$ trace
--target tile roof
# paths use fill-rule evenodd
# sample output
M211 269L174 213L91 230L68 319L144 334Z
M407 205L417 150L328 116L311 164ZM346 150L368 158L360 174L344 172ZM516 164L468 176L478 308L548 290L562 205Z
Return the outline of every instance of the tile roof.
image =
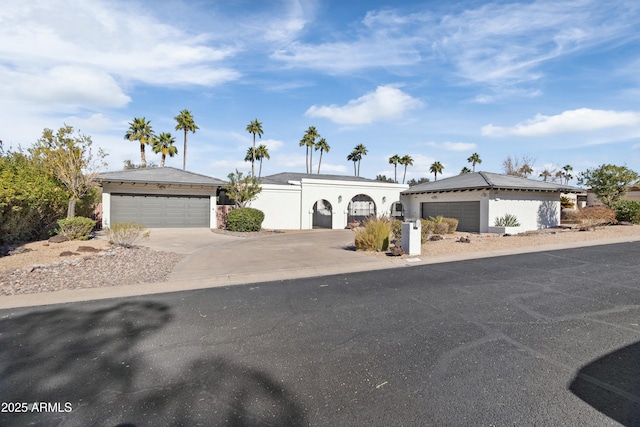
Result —
M154 167L148 168L135 169L107 172L98 174L98 180L103 182L144 183L176 184L189 185L221 186L226 182L216 178L171 167Z
M584 192L584 190L576 187L507 175L498 174L487 172L474 172L425 183L414 186L402 192L404 194L438 193L443 192L453 192L469 190L493 189L551 192L575 193Z

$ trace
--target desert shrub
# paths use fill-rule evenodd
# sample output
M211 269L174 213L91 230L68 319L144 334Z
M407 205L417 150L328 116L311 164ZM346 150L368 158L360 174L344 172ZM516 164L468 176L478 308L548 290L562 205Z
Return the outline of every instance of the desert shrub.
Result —
M459 220L455 218L449 218L445 217L441 220L448 225L448 229L446 233L448 234L452 234L456 232L459 222Z
M141 224L134 222L129 222L127 223L113 223L106 231L109 242L115 245L130 248L141 241L150 237L150 232Z
M389 246L392 225L390 220L386 218L380 218L372 217L365 222L363 227L356 232L355 239L355 246L357 250L365 250L386 251Z
M262 223L264 219L264 214L262 211L252 208L239 208L228 213L226 221L227 223L227 228L232 231L241 232L251 232L260 231L262 227Z
M615 223L616 219L616 213L613 209L603 206L594 206L580 209L578 216L578 220L580 221L580 225L588 229L594 229L597 227Z
M613 207L616 214L616 220L620 222L630 222L634 224L640 224L640 201L630 200L622 200L615 203Z
M521 225L518 220L516 215L506 214L502 217L496 217L494 225L497 227L518 227Z
M420 219L421 225L421 243L425 243L428 239L429 235L434 233L434 230L435 226L434 222L428 219Z
M564 209L573 209L575 205L574 203L569 197L565 196L561 196L560 198L561 208Z
M402 231L402 227L403 221L399 220L395 219L397 220L392 220L391 225L391 232L392 238L396 240L400 240L401 239Z
M19 152L4 152L0 151L0 215L0 245L5 244L38 240L49 238L53 235L57 226L57 220L66 215L68 201L70 196L60 183L47 172L42 165L32 160L29 156Z
M66 237L70 240L87 240L97 221L84 217L77 216L75 217L58 220L58 226L59 228L58 233Z

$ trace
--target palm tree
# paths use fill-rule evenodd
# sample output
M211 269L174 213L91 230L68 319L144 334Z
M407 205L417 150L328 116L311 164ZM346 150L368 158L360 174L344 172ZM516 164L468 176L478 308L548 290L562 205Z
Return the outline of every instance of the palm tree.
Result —
M554 183L557 180L559 180L561 184L563 179L564 175L562 170L558 171L557 170L554 176Z
M132 141L138 141L140 145L141 163L141 167L145 168L146 166L145 145L153 143L154 134L149 121L148 121L143 117L140 118L134 118L132 122L129 123L129 128L125 134L124 139Z
M463 174L470 173L473 171L466 167L465 167L461 170L460 174Z
M162 132L157 138L154 138L152 148L155 153L161 153L161 167L165 167L165 162L166 156L173 157L178 154L178 149L173 145L175 142L175 138L171 134L166 132Z
M539 175L543 180L545 182L547 182L548 178L552 176L552 171L551 173L548 169L544 169Z
M413 165L413 160L411 156L409 155L405 155L399 160L399 164L404 165L403 185L405 182L407 167L411 165Z
M312 164L312 153L315 146L316 139L321 137L314 126L310 126L307 130L300 144L306 146L308 164L307 165L307 173L312 174L313 165Z
M397 183L397 166L401 159L399 155L397 154L396 154L389 158L389 164L393 164L394 166L394 182Z
M253 143L251 161L252 165L251 174L252 177L255 177L254 170L254 166L256 158L255 149L256 151L256 134L260 139L263 134L262 123L256 118L255 120L250 122L246 127L246 131L253 134Z
M320 157L318 167L318 174L320 174L320 170L322 159L323 152L328 152L330 151L330 147L327 142L325 138L321 138L318 142L316 142L314 149L317 150L315 151L320 150Z
M255 153L256 157L257 158L255 159L260 161L259 172L259 179L261 176L262 162L264 158L270 159L270 154L269 156L268 148L263 144L262 144L257 147Z
M353 150L359 153L358 164L358 169L357 176L360 176L360 164L362 157L366 155L368 152L367 147L362 144L358 144Z
M565 180L565 184L568 185L569 180L574 177L569 173L569 172L573 170L573 167L570 165L566 165L562 168L563 172L562 176Z
M349 161L353 161L354 163L354 176L357 176L356 169L356 163L360 161L361 157L361 155L358 151L354 149L347 157L348 162Z
M178 122L174 130L184 130L183 159L183 170L186 170L187 144L187 136L188 132L194 133L199 127L195 124L192 114L187 110L185 109L180 112L178 116L173 118Z
M434 181L438 180L437 179L437 174L440 173L441 175L444 168L444 167L440 162L436 161L430 167L430 172L434 173Z
M466 160L470 163L472 163L473 168L473 172L475 172L475 165L477 164L481 164L482 162L482 161L478 153L474 153Z
M531 174L533 171L532 167L529 164L525 163L521 168L520 166L519 173L525 178L527 178L529 174Z

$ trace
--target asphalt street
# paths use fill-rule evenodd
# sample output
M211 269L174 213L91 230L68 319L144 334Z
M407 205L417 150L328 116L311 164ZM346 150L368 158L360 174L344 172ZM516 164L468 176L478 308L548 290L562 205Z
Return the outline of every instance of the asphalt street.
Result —
M636 242L331 276L127 298L0 311L0 426L85 426L308 425L400 426L557 425L577 426L640 425L640 243Z

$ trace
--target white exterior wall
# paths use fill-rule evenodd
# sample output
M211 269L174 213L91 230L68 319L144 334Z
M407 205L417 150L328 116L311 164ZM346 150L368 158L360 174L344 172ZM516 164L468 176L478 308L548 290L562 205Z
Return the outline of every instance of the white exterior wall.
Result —
M488 233L488 211L490 192L479 190L471 190L469 191L429 194L420 194L402 195L401 200L405 208L405 218L421 218L421 204L424 202L465 202L480 201L480 232Z
M351 181L329 180L304 178L299 181L293 181L288 185L262 184L262 191L255 200L249 205L264 212L265 216L263 227L269 229L313 229L313 205L320 200L326 200L331 204L332 212L332 229L338 229L346 228L349 203L354 196L364 194L372 198L376 206L376 212L378 216L389 215L392 203L397 202L401 191L407 189L408 185L377 182L369 182L363 183Z
M492 232L489 228L494 226L495 218L509 214L516 215L521 225L517 232L527 231L556 226L560 224L560 202L558 193L511 191L470 190L466 191L429 194L418 194L402 195L401 200L405 208L405 218L421 218L421 202L461 202L480 201L480 233Z
M556 193L513 191L491 191L488 213L488 226L493 228L496 218L509 214L517 216L520 225L515 232L522 232L558 226L560 223L560 214L561 210L560 201L560 195Z
M262 191L254 201L250 202L249 206L262 211L266 215L262 225L265 229L300 229L300 210L301 188L298 184L289 186L282 185L262 184Z
M140 184L122 183L104 183L102 189L102 228L108 228L110 224L111 204L111 194L144 194L151 195L210 196L210 228L217 228L217 217L216 213L217 205L216 187L197 187L163 184L164 185L139 183Z

